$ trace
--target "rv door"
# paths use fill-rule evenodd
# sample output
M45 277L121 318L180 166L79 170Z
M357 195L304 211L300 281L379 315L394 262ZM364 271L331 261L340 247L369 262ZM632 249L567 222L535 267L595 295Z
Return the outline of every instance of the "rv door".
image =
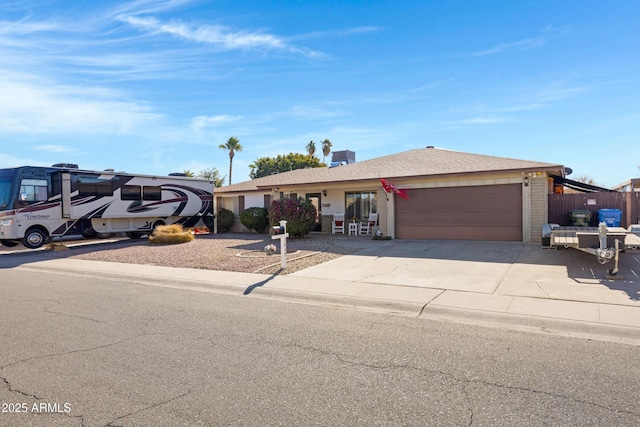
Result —
M61 173L61 194L62 218L70 218L71 202L71 182L69 173Z

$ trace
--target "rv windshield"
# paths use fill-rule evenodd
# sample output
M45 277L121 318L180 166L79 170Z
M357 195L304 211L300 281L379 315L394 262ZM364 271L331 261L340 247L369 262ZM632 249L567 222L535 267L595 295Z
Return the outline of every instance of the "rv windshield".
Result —
M5 211L10 204L12 195L13 170L0 170L0 211Z

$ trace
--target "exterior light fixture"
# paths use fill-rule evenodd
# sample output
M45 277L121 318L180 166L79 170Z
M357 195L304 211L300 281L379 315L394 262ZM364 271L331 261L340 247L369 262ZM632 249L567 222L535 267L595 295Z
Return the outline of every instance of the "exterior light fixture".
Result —
M325 188L322 192L322 193L326 198L327 194L327 190Z
M529 186L529 178L530 177L526 176L524 178L524 186L527 187Z

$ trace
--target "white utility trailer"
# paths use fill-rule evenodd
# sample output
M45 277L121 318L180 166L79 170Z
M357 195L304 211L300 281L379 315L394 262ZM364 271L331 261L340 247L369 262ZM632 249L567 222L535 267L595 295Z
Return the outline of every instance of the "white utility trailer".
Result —
M544 224L542 230L542 237L543 247L552 248L573 248L595 255L598 261L603 265L615 258L615 267L608 272L613 276L618 273L618 252L625 250L636 250L640 248L640 225L632 225L627 229L620 227L608 227L603 221L598 227L578 226L561 226L557 224Z

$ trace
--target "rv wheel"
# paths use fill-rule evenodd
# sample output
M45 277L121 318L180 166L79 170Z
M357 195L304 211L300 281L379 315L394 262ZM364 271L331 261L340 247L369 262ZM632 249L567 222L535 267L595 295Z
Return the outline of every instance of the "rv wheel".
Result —
M33 228L28 230L22 242L24 246L30 249L35 249L39 248L46 242L48 238L47 233L43 229L39 228Z
M0 244L6 247L14 247L18 245L19 243L18 241L2 239L1 241L0 239Z
M141 232L126 232L125 235L131 239L137 239L141 238L142 234Z
M88 239L96 237L96 231L91 228L87 229L82 230L82 233L81 233L83 237Z

